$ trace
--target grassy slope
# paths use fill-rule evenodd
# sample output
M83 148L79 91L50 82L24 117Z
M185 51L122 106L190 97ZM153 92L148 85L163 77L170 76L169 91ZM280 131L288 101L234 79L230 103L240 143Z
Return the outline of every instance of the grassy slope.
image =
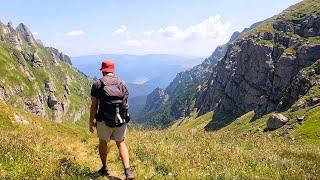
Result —
M167 130L140 131L134 129L130 129L127 141L130 151L132 165L139 179L148 178L161 179L165 177L182 179L191 178L205 179L220 178L264 178L289 179L293 177L308 178L317 178L320 174L320 152L319 131L309 127L319 127L320 107L310 110L304 124L300 125L292 132L285 136L282 135L285 127L279 130L270 132L263 132L266 117L249 123L254 114L250 113L240 118L228 127L215 132L206 132L202 129L212 118L213 114L209 113L196 119L186 119L180 125L176 124ZM89 134L85 128L65 124L59 125L0 103L0 142L0 177L8 177L19 179L27 177L34 178L83 178L92 178L93 171L99 168L100 163L98 158L97 141L94 135ZM109 166L114 176L122 177L122 166L114 143L110 144L111 153L108 157ZM18 114L29 121L30 125L21 125L14 121L13 114Z
M69 98L70 104L68 112L63 118L63 120L69 120L74 118L74 114L80 110L88 107L89 101L89 96L88 96L91 84L91 80L71 66L65 62L59 61L58 65L54 65L52 62L52 57L50 53L46 48L39 44L35 47L26 46L26 42L22 42L25 52L31 54L37 50L39 55L43 62L43 67L34 68L30 62L25 62L23 59L22 63L29 73L29 74L34 76L34 80L28 80L28 76L22 71L21 67L22 67L17 58L14 54L16 50L6 41L0 43L0 76L2 77L0 80L0 85L4 86L7 91L10 91L11 97L5 102L21 109L25 108L23 100L27 98L32 99L36 99L38 93L45 94L45 83L49 81L54 82L56 91L55 94L59 101L64 101L65 88L64 85L67 84L67 78L68 76L71 82L68 86L70 90L70 94ZM16 94L13 90L18 86L22 86L23 90L20 94ZM46 106L46 111L50 118L52 113L53 112ZM83 118L89 117L87 113Z

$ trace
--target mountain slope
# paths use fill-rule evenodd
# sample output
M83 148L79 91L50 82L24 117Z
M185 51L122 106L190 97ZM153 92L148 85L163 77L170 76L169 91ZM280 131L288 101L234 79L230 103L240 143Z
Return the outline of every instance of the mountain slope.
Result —
M42 43L35 40L30 30L23 24L19 24L15 30L9 22L8 25L0 24L0 73L1 77L0 82L0 98L8 104L21 108L38 115L52 119L58 122L62 122L64 120L77 121L87 112L89 100L90 79L79 71L73 68L69 57L56 49L51 47L44 47Z
M129 147L131 163L137 179L211 179L226 178L253 179L253 178L316 179L320 173L320 164L319 134L309 130L311 126L319 125L320 109L317 107L309 111L309 115L304 123L288 133L285 129L264 132L266 117L249 124L252 114L248 114L238 119L234 123L227 127L214 132L205 132L203 128L212 119L213 113L209 113L199 117L186 119L165 130L157 130L139 131L130 127L127 142ZM90 134L86 128L78 127L73 124L59 124L9 106L0 101L0 165L0 179L34 179L38 178L43 179L96 179L95 171L99 169L100 163L97 146L98 140L95 135ZM118 156L115 143L109 143L108 165L112 176L123 178L122 165ZM174 157L168 159L168 155Z
M157 111L155 116L153 112L146 112L145 122L151 119L151 123L161 125L166 125L171 124L178 119L192 114L192 112L197 113L201 115L211 111L215 111L215 122L220 125L229 123L237 117L251 111L255 111L255 118L260 117L270 112L286 110L301 96L308 92L311 87L319 88L316 72L311 75L314 82L306 84L306 88L296 93L295 97L290 97L292 93L287 93L289 89L301 70L315 64L320 57L320 21L319 0L307 0L291 7L284 11L279 15L253 25L251 29L246 29L241 33L235 33L231 39L234 39L227 48L225 56L211 66L205 65L206 68L212 68L205 77L201 84L190 81L181 81L182 78L176 78L171 85L166 90L170 98L164 108ZM184 84L177 92L175 86L182 82L192 82L189 84ZM301 80L299 86L304 85L306 81ZM317 95L313 98L320 98Z
M317 62L320 58L320 33L319 29L320 19L320 1L316 1L306 0L284 11L279 15L271 18L265 21L256 28L244 34L239 38L229 47L225 57L218 63L210 78L208 86L197 101L197 106L200 110L200 114L215 110L217 114L216 123L220 118L223 124L224 118L220 117L225 115L237 117L251 111L255 111L255 118L260 117L265 114L276 110L280 111L290 107L301 96L305 95L312 88L319 89L319 79L316 71L309 76L314 76L314 82L308 84L307 81L300 81L300 86L305 86L304 90L294 97L290 97L293 93L287 93L295 80L304 69L313 66L317 69L318 64ZM289 102L283 100L292 98ZM313 98L319 98L318 95Z
M217 47L210 57L206 58L202 63L190 69L183 72L178 73L176 77L172 81L164 90L160 89L169 97L167 99L163 99L159 96L155 97L156 92L160 90L155 89L153 92L148 95L150 99L154 99L147 102L144 109L141 113L137 118L136 122L147 125L155 126L161 126L165 127L173 123L177 119L186 117L192 115L197 112L196 101L201 93L206 89L208 80L215 66L221 58L223 58L227 50L228 46L242 34L258 26L262 22L257 22L252 25L248 28L246 28L241 32L234 32L231 37L229 41L225 44ZM160 106L153 103L155 102L161 102ZM147 107L156 107L151 109Z

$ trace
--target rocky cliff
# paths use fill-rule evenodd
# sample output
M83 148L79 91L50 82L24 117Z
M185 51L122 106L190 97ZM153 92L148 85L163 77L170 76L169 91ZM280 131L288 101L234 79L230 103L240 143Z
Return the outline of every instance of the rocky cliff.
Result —
M165 90L170 99L160 109L156 111L157 123L165 121L166 125L171 123L179 118L191 115L193 112L201 115L210 111L215 111L215 121L219 122L224 120L223 116L237 117L251 111L255 111L255 117L259 117L267 113L291 107L300 96L302 96L314 87L318 88L318 79L314 77L297 77L304 75L301 71L311 66L318 66L315 64L320 58L320 0L305 0L289 8L278 15L264 21L253 24L250 28L246 28L241 34L237 32L233 34L229 42L225 45L217 48L213 55L207 59L200 65L195 67L189 71L178 74L171 84ZM149 115L147 121L153 120Z
M195 100L199 94L203 87L207 79L210 75L212 71L212 67L215 66L219 59L223 57L227 49L227 45L223 45L217 47L210 57L205 59L202 63L186 71L178 73L176 76L166 89L164 90L160 88L155 89L152 93L148 95L146 103L144 108L141 114L136 118L136 122L149 125L153 125L166 126L172 123L176 119L182 117L187 116L196 111L194 104Z
M21 108L38 115L52 119L58 122L65 120L73 121L78 120L85 114L88 107L89 99L88 97L90 85L90 79L71 66L70 58L56 49L51 47L44 47L43 44L36 40L27 26L21 23L15 29L10 22L6 25L0 22L0 73L1 77L0 82L0 99L13 106Z
M267 113L289 107L301 96L308 92L310 88L319 84L319 79L310 77L310 82L299 76L302 70L310 66L317 66L317 62L320 58L320 1L316 1L306 0L286 10L279 15L267 20L254 29L244 34L233 43L229 45L226 55L216 66L210 78L206 89L197 100L197 106L200 110L200 115L213 110L217 113L215 121L219 122L219 115L231 115L238 116L254 110L256 118Z

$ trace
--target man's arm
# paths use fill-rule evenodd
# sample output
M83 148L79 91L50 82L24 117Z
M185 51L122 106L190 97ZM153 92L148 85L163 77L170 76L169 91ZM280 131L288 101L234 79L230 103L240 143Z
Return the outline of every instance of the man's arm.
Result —
M122 81L123 90L124 96L125 94L124 99L125 103L127 106L128 107L129 106L128 97L129 99L129 94L128 87L124 81Z
M98 98L92 96L91 99L92 103L91 104L90 113L89 128L90 132L92 132L93 134L94 130L93 128L96 126L94 120L96 116L98 108Z

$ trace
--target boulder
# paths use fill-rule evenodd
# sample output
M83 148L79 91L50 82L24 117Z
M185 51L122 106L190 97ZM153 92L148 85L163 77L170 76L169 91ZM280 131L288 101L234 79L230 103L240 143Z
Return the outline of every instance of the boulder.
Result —
M46 82L45 85L45 89L50 92L55 92L55 87L53 82Z
M281 127L287 123L288 122L288 118L282 114L274 114L268 119L267 124L267 128L270 129L277 129Z
M21 51L21 53L23 57L26 61L31 61L32 59L30 55L24 51Z
M32 66L34 67L38 67L43 66L42 60L39 56L37 52L33 54Z
M54 94L52 93L50 93L48 97L48 99L47 103L49 107L49 108L54 109L56 104L58 103L58 101Z
M303 116L298 116L297 118L297 122L300 122L304 120L305 118L304 114Z

